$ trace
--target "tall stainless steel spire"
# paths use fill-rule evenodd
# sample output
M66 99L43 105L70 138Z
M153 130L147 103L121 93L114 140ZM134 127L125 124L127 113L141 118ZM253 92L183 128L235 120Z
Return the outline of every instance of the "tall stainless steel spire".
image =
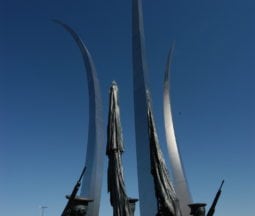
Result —
M143 216L155 216L157 212L157 208L155 194L153 189L154 185L153 178L151 174L150 159L150 150L148 134L147 106L146 97L146 88L147 90L146 77L147 69L145 55L144 35L142 11L142 7L141 0L133 0L132 11L133 9L132 18L132 35L133 77L134 110L135 114L135 122L136 144L137 163L139 192L140 214Z
M99 215L99 207L101 194L102 180L103 175L104 149L106 149L102 146L104 143L104 136L105 132L103 129L103 117L102 102L99 84L95 67L91 56L88 50L83 42L74 30L73 30L67 25L59 21L53 20L63 26L71 35L77 44L81 52L85 66L87 74L87 78L89 97L89 117L87 149L86 158L86 168L87 166L86 174L83 179L81 191L81 195L94 200L93 202L89 204L87 215L90 216L95 216Z
M181 159L179 153L178 147L176 141L172 117L170 101L169 75L172 58L174 49L174 44L169 53L167 61L165 75L164 80L163 103L164 115L165 131L167 143L168 152L171 164L172 169L174 186L177 196L179 200L182 213L185 216L189 215L190 210L188 206L192 201L185 175L183 168Z

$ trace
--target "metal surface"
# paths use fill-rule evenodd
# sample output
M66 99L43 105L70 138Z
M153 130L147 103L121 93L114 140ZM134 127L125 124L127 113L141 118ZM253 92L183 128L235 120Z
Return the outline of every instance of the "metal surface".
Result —
M143 21L142 9L141 0L133 0L132 11L132 46L133 68L133 87L134 103L135 125L136 147L137 161L138 183L139 193L140 215L143 216L155 216L157 210L156 201L153 190L154 186L153 180L152 176L150 172L150 158L149 143L147 126L147 118L146 91L147 87L146 82L146 73L147 73L145 53Z
M188 184L186 180L184 171L177 144L176 141L173 123L171 109L170 97L169 78L170 69L174 48L174 44L169 53L167 61L164 81L163 102L164 115L165 131L166 136L168 153L171 164L173 176L173 181L175 190L180 203L181 210L183 215L185 216L189 215L189 209L188 204L192 203L192 199L189 191Z
M110 98L108 118L107 139L107 146L106 153L109 159L108 162L108 192L110 192L110 201L113 208L113 216L129 216L133 215L131 209L131 207L129 203L129 199L126 193L124 180L123 173L122 161L121 156L124 150L122 132L120 118L120 112L118 102L118 87L114 81L110 89Z
M83 59L87 74L87 78L89 97L89 114L88 137L87 146L86 161L85 163L87 168L86 172L86 176L83 178L81 192L81 196L84 196L94 200L94 202L89 205L87 215L90 216L97 216L99 213L99 207L101 195L102 180L103 174L104 150L104 139L103 118L102 102L99 84L95 67L91 56L88 50L83 42L77 34L67 25L57 20L53 20L57 23L64 27L71 35L80 49Z
M155 194L157 199L157 203L158 209L157 215L166 216L181 216L181 213L178 200L175 192L171 182L170 181L168 172L167 167L160 148L155 124L151 106L150 97L148 92L147 96L148 102L148 125L150 144L151 171L154 180Z

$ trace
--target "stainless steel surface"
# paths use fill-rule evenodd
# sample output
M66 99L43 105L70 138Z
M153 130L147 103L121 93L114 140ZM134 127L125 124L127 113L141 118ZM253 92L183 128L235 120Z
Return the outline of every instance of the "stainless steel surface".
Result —
M164 82L163 103L164 115L165 131L167 143L167 147L172 169L174 186L177 196L179 200L182 213L184 216L188 216L190 211L188 205L188 204L192 203L192 199L189 191L188 184L186 180L184 171L178 148L176 141L171 110L170 96L169 79L170 68L174 49L174 45L169 53L166 68Z
M135 124L136 147L137 161L138 183L139 191L140 216L155 216L157 209L155 196L153 179L150 170L150 155L149 146L147 118L146 91L147 87L146 82L146 73L147 73L145 53L143 21L142 9L141 0L133 0L132 25L132 35L133 69L133 88L134 102Z
M81 196L89 198L95 200L89 204L87 215L90 216L97 216L99 213L99 208L101 193L102 181L103 173L104 151L105 147L104 146L104 136L105 132L103 128L103 119L102 102L99 84L95 67L91 55L83 42L76 32L67 25L59 21L54 20L66 29L71 35L80 49L83 59L87 74L87 80L89 96L89 115L88 136L86 158L86 163L87 170L82 182L81 192Z

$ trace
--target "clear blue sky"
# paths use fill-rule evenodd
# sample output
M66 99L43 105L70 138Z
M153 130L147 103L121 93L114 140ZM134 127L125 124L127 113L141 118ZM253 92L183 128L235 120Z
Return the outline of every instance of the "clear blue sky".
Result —
M59 26L49 21L53 18L59 19L73 27L85 41L94 59L101 85L104 103L105 123L108 110L108 90L112 80L116 80L119 86L121 114L126 151L123 158L127 191L130 196L138 197L137 187L132 88L131 35L131 0L120 1L80 0L74 1L2 0L0 4L0 177L0 204L1 214L15 216L35 216L40 214L39 205L48 205L45 216L59 216L66 202L64 195L70 192L84 164L87 138L88 112L88 95L86 77L80 52L70 35ZM149 78L157 127L163 152L166 152L162 113L162 99L163 77L167 53L173 41L176 40L176 49L173 62L171 82L172 109L176 134L194 202L205 202L210 205L222 178L226 180L221 198L215 215L255 215L254 205L255 181L255 57L255 3L251 0L216 0L212 1L204 0L163 0L159 1L143 0L146 44L149 70ZM102 195L101 215L112 215L109 203L109 196L106 192L106 171L105 174ZM105 158L105 172L107 167L107 158Z

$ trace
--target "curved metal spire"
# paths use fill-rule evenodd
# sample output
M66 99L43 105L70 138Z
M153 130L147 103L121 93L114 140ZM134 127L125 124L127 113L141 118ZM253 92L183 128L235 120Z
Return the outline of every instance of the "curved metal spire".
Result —
M83 59L87 74L87 79L89 98L89 117L87 149L86 158L86 165L87 169L86 174L83 179L81 191L81 196L85 196L89 198L95 200L89 204L87 215L90 216L95 216L99 215L99 207L101 194L102 180L103 175L104 149L106 149L102 146L104 142L104 136L105 132L103 129L103 117L102 102L99 83L94 63L90 54L84 43L78 35L72 28L58 20L52 20L59 24L67 30L71 35L80 49Z
M165 131L167 143L167 147L173 173L173 177L174 187L178 198L180 203L181 210L183 215L189 215L190 210L189 209L188 204L192 203L192 199L190 194L183 167L178 148L176 141L173 123L171 109L170 97L169 78L170 68L172 60L174 49L174 43L171 49L170 49L167 61L164 80L163 103L164 115Z

